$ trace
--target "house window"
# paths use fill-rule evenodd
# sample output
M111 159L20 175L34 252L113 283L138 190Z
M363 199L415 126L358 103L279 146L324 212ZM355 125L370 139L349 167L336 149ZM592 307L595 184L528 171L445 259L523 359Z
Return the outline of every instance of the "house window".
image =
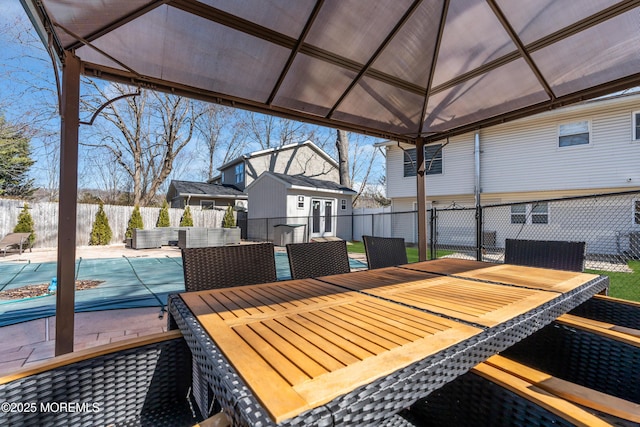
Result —
M635 224L640 224L640 200L635 200L634 203L634 220Z
M548 203L537 203L532 206L531 211L531 220L532 224L548 224Z
M297 208L300 209L304 209L304 196L297 196Z
M512 205L511 208L511 223L514 224L525 224L526 222L526 205Z
M548 203L536 203L534 204L527 204L511 205L511 224L548 224Z
M432 144L424 147L425 153L425 164L426 174L429 175L442 174L443 161L442 150L442 144ZM404 177L416 176L417 162L416 148L404 150Z
M590 142L590 126L589 121L580 121L571 123L561 124L559 127L559 147L564 147L582 145L588 145Z
M340 201L341 206L341 210L346 210L347 208L347 200L345 199L341 199L341 203Z
M215 202L213 201L201 200L203 201L200 201L201 210L210 210L214 208L215 204Z
M633 113L632 117L633 125L633 140L640 141L640 111L638 111Z
M240 163L235 166L235 184L242 183L244 179L244 163Z

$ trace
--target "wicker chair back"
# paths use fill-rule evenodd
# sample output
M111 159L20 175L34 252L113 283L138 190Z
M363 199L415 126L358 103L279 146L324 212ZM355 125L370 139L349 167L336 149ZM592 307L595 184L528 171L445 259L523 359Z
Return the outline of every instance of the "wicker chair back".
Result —
M277 280L273 243L253 244L229 246L194 248L183 248L182 253L184 278L186 291L196 291L245 285L273 282Z
M540 267L581 272L584 267L584 263L586 246L586 242L552 241L522 240L506 239L505 246L505 263L529 266Z
M369 269L374 269L399 265L408 263L404 238L391 238L368 236L362 236L364 244Z
M300 279L312 277L317 277L350 272L349 260L345 241L330 241L326 242L320 242L289 244L286 245L291 273L292 279Z

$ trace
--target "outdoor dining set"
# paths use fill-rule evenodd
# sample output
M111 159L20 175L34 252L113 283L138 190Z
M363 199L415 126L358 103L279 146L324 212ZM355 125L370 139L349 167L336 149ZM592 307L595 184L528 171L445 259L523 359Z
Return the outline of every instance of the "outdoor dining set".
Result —
M277 281L273 243L262 243L181 249L186 291L168 296L168 332L63 355L0 379L0 401L12 404L0 413L0 424L7 425L333 426L510 425L637 425L640 421L640 305L608 297L609 277L583 272L585 243L509 241L504 264L450 258L408 263L403 239L364 236L368 270L351 271L345 241L298 243L286 245L292 279Z

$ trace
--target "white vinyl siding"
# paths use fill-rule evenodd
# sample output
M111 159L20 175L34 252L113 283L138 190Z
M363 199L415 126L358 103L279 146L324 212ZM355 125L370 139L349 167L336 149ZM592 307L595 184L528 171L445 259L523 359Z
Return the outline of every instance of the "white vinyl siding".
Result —
M640 112L640 95L590 102L486 128L480 130L481 193L483 204L493 199L496 203L544 199L636 188L640 183L640 169L638 163L640 144L630 142L630 128L636 133ZM452 137L443 150L446 165L441 175L430 175L425 180L427 200L437 200L440 206L449 206L453 201L472 200L474 192L474 133ZM386 146L387 197L394 199L416 197L416 177L404 177L404 152L394 143ZM563 124L590 121L590 142L589 146L558 147L559 126ZM414 147L408 144L401 144L406 150Z

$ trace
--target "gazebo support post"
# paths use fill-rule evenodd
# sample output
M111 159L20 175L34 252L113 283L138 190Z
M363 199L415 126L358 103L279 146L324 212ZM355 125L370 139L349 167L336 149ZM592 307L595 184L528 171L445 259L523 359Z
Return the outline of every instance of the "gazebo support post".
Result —
M56 331L55 352L56 356L72 352L74 348L74 324L76 231L77 191L78 147L79 125L80 79L81 64L80 59L72 52L65 52L63 68L61 101L60 105L61 111L60 178L58 226L57 281L56 306Z
M419 137L416 141L416 172L417 192L418 242L418 249L419 261L427 261L427 241L426 202L425 171L425 167L424 148L425 142L423 138Z

